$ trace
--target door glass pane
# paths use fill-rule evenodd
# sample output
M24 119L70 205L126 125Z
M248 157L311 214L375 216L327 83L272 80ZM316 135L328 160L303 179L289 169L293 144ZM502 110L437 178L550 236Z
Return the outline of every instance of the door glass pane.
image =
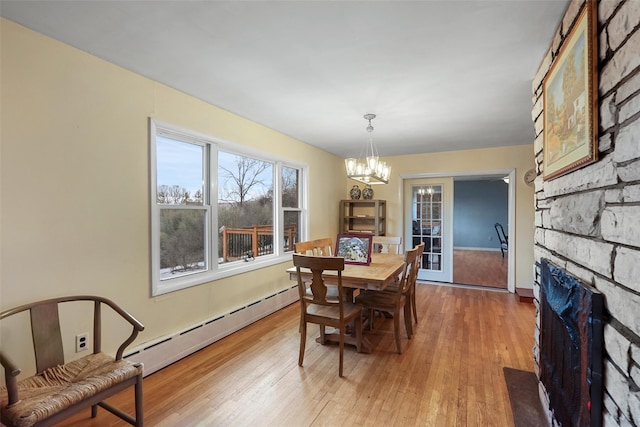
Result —
M412 234L413 246L417 245L424 241L425 245L421 265L422 269L437 271L443 271L442 242L443 236L442 217L443 189L442 185L424 185L422 186L414 186L412 193Z

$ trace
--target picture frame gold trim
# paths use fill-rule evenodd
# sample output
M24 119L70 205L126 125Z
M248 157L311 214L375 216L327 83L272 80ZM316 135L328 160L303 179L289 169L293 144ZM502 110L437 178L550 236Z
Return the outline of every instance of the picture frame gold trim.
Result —
M543 82L543 180L550 180L566 174L597 160L598 146L598 63L597 34L597 6L595 0L587 0L571 31L564 41L560 50Z

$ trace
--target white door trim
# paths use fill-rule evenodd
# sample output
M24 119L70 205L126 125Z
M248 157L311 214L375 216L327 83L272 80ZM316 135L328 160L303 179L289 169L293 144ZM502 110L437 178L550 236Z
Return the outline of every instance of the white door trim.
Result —
M515 250L517 237L515 231L516 222L515 209L516 195L515 191L516 187L515 183L516 173L515 167L507 169L486 170L472 171L445 172L427 173L401 174L400 176L398 192L402 195L401 207L403 207L402 218L402 232L404 236L406 224L404 212L404 181L410 179L428 178L451 177L464 177L495 175L509 176L508 191L508 213L509 221L507 233L509 237L508 264L508 291L515 294Z

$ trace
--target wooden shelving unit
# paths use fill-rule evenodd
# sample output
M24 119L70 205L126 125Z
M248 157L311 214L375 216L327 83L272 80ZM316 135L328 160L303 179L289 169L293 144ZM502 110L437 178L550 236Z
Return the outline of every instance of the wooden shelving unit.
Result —
M385 235L386 231L386 200L342 200L340 203L340 233L369 233L375 235Z

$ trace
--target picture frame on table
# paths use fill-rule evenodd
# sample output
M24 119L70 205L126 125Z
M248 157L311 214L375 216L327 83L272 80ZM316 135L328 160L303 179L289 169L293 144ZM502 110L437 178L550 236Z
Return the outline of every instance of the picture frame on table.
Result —
M597 161L598 145L598 61L597 38L597 7L595 1L587 0L583 9L553 62L549 72L545 77L543 83L543 180L550 180Z
M371 256L373 245L373 234L342 233L337 235L336 243L335 256L344 257L345 263L352 264L369 265L371 262Z

